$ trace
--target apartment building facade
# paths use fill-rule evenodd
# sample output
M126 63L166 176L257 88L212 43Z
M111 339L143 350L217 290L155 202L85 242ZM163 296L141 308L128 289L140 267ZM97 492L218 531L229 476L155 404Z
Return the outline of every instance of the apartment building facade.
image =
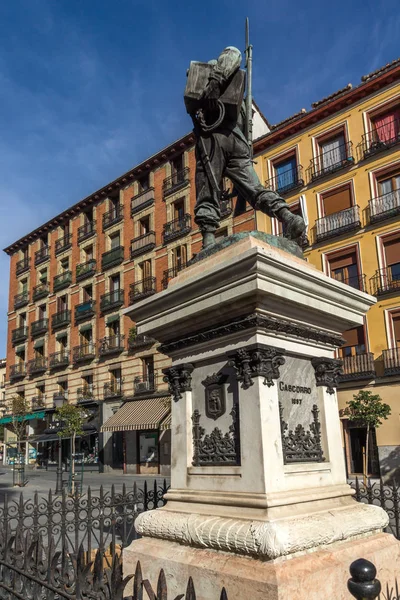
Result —
M348 400L360 390L372 390L391 406L391 417L371 434L369 473L387 478L396 475L400 467L400 431L399 424L400 402L400 61L398 60L366 76L356 88L351 85L312 105L312 111L302 111L271 128L271 132L255 143L255 154L259 173L266 186L280 192L285 198L293 212L303 215L308 225L307 242L304 251L305 258L328 275L348 285L376 296L377 302L367 315L363 326L350 329L344 334L345 342L337 354L344 362L338 397L342 418L344 448L348 473L352 475L362 472L363 448L365 444L365 430L342 416ZM281 227L276 220L257 214L258 228L282 236Z
M135 324L121 313L123 308L162 290L201 247L201 235L193 220L195 159L193 134L189 134L6 248L5 252L10 256L10 285L8 315L6 398L0 423L9 424L12 397L24 397L30 405L28 450L38 463L57 464L59 439L54 409L65 402L80 404L86 413L85 434L78 439L78 453L82 454L85 466L102 470L119 469L132 473L168 473L170 460L169 395L161 370L169 366L169 359L157 351L157 341L136 334ZM254 229L254 212L249 207L234 211L234 200L223 200L220 236ZM268 130L266 123L255 107L256 132L261 135ZM15 442L9 427L9 445Z

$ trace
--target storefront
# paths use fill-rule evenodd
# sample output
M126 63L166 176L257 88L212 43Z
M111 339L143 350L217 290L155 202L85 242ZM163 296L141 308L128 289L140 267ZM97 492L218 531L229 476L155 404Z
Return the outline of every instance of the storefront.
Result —
M122 405L101 427L101 431L111 433L113 446L119 439L122 452L123 472L129 474L155 474L170 475L170 396L164 397L150 398L129 401Z

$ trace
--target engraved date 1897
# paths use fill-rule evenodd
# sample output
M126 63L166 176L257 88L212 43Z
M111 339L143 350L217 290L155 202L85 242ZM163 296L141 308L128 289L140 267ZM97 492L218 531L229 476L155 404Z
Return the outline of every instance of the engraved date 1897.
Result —
M301 405L302 403L302 399L298 398L292 398L291 402L293 403L291 404L297 405Z

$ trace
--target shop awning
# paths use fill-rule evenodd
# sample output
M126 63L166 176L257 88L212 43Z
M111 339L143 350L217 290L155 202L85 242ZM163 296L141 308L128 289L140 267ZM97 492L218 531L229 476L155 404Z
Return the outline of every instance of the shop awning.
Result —
M92 329L92 324L90 323L88 324L82 325L79 329L80 333L88 331Z
M29 441L35 443L47 442L60 441L61 438L56 433L52 434L44 434L36 436L35 437L30 439Z
M23 345L19 346L15 349L16 354L17 353L20 353L25 351L25 346Z
M171 429L171 412L170 412L161 423L160 426L160 430L162 431L166 430Z
M114 322L118 321L120 319L120 315L118 313L113 315L112 315L108 317L107 321L107 325L109 325Z
M23 416L16 417L16 421L20 422L23 420L41 419L45 417L45 412L43 411L38 411L40 412L31 413L27 414L22 417ZM11 416L7 416L0 418L0 424L5 424L14 422L13 421L13 417Z
M35 341L34 345L34 349L36 349L40 348L44 346L44 339L40 339L36 341Z
M143 400L131 401L126 403L113 415L103 424L101 430L105 432L130 431L137 430L158 429L161 423L170 411L169 402L171 397L167 396L166 397L152 398Z

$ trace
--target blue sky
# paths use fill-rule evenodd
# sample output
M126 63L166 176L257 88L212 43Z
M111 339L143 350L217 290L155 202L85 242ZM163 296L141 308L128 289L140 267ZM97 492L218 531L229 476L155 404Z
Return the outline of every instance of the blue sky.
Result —
M0 4L0 246L4 247L190 130L182 99L186 70L190 60L210 60L227 45L244 46L244 18L249 15L254 53L254 97L270 122L276 123L349 83L358 84L361 76L398 57L398 33L400 26L399 0L337 0L333 2L286 0L272 2L250 0L241 3L226 0L176 1L145 0L3 0ZM0 263L0 355L5 354L9 259L1 252Z

